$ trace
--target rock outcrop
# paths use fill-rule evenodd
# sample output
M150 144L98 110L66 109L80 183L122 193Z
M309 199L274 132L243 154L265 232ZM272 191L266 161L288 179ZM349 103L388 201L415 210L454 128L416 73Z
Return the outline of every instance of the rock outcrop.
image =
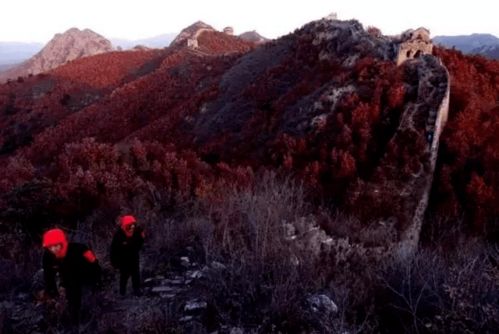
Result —
M100 35L88 29L82 30L76 28L72 28L61 34L56 34L52 40L38 53L30 59L16 67L0 74L0 81L8 79L14 79L20 76L34 75L45 72L60 66L70 61L84 57L112 51L113 49L111 42Z

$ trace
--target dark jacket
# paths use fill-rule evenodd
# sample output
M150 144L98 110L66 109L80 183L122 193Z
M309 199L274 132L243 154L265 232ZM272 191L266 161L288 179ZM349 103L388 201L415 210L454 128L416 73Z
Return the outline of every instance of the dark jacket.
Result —
M45 250L42 261L44 272L46 291L49 295L54 296L58 295L56 280L56 273L59 273L61 285L67 289L79 289L83 285L90 285L97 286L100 282L101 268L95 256L87 246L79 243L75 243L69 242L66 254L62 259L56 258L50 251Z
M114 268L125 269L136 267L139 263L139 254L144 242L144 235L143 231L140 227L136 227L135 231L131 237L127 237L124 231L120 227L115 233L111 244L110 257L111 263Z

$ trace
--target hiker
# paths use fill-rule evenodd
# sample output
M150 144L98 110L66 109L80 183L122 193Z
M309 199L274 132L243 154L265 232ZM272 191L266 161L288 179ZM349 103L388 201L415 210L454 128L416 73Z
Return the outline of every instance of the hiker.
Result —
M101 268L95 255L86 245L78 243L68 242L65 234L61 229L55 228L44 233L42 246L45 250L42 260L45 284L45 293L50 299L59 296L59 293L56 281L56 274L59 274L59 279L62 287L64 287L67 301L71 324L78 327L80 320L80 313L82 294L82 288L85 286L98 287L100 283Z
M126 293L126 289L128 280L131 276L133 290L135 295L140 295L140 277L139 254L144 242L144 233L141 227L137 226L137 222L134 216L130 215L126 215L119 218L119 226L112 240L110 256L112 266L120 271L119 292L123 297Z

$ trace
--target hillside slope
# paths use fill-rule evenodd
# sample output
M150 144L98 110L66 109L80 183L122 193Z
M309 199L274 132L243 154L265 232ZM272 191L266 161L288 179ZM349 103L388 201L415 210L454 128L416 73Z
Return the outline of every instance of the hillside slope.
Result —
M158 142L180 152L193 152L200 165L208 169L223 164L239 167L266 168L294 174L315 190L316 196L368 220L395 219L402 230L411 222L420 194L407 198L396 193L401 189L427 189L411 183L414 175L433 175L431 159L435 135L434 118L447 88L445 70L436 58L429 56L407 61L400 67L394 63L399 41L366 32L357 21L320 20L309 24L291 34L255 48L254 44L198 24L186 29L170 48L160 51L136 51L109 53L83 59L61 67L43 76L0 87L3 109L2 118L1 159L25 159L34 166L38 178L56 174L59 167L51 162L63 157L65 145L80 143L91 136L96 142L127 147L137 139L143 142ZM480 164L474 175L467 166L464 189L453 175L452 188L448 186L448 168L459 170L464 158L444 163L454 140L448 139L463 108L463 96L476 96L474 103L487 110L490 127L495 125L497 98L497 63L464 56L458 59L467 70L459 73L452 52L438 50L437 54L449 68L451 76L450 127L444 133L443 158L439 159L436 183L446 196L432 200L432 208L437 212L465 213L472 224L477 219L489 222L497 213L495 207L476 204L486 188L486 201L493 202L497 197L496 176L490 176L497 164L491 154L478 156ZM476 149L496 151L492 132L489 140L478 140ZM3 190L8 191L27 181L13 178ZM479 121L456 131L480 131ZM185 41L195 35L198 44L194 48ZM411 121L407 132L402 125L411 113ZM10 171L8 164L2 167L4 175ZM58 178L53 183L73 181ZM142 172L131 167L142 178Z

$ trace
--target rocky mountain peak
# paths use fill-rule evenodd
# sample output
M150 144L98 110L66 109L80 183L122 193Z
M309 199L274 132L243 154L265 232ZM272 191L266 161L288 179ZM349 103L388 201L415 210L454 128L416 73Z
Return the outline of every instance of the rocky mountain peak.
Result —
M55 34L53 38L46 44L44 48L30 59L18 66L2 74L0 80L5 79L13 79L19 76L25 76L31 74L35 75L39 73L45 72L60 66L70 61L80 58L112 51L113 49L111 42L102 36L89 29L81 30L77 28L72 28L63 33Z
M89 29L81 30L77 28L72 28L61 34L56 34L52 40L36 55L30 60L31 64L29 72L33 74L44 72L59 66L69 61L83 57L108 52L113 50L111 42L102 36Z

